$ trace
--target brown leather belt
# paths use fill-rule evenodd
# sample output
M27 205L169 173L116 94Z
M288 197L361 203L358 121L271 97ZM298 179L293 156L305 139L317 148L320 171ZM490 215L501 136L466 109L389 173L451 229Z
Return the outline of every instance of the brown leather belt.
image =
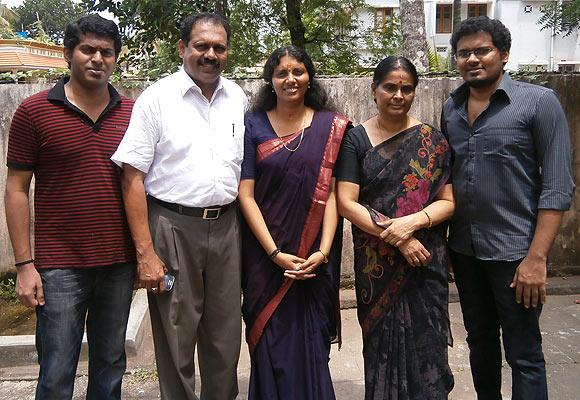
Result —
M152 201L161 206L165 208L180 214L190 216L196 217L200 217L206 220L213 220L217 219L226 212L234 206L235 201L226 205L205 207L204 208L183 206L179 204L171 203L161 200L151 196L148 196Z

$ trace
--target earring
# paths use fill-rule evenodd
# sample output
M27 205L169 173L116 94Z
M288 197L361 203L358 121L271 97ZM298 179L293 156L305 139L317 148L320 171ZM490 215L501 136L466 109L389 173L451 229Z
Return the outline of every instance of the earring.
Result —
M307 87L309 90L311 87L311 86L310 81Z

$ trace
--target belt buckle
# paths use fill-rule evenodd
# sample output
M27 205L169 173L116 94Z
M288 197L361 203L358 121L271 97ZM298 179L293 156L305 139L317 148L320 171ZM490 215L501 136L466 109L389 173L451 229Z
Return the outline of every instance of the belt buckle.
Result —
M205 220L214 220L218 219L221 213L221 207L217 208L208 208L204 209L203 216L202 218ZM216 214L211 214L214 213Z

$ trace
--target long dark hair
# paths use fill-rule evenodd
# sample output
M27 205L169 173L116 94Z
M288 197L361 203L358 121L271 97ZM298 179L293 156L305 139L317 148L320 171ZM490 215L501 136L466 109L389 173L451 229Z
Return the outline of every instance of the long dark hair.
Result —
M329 108L328 96L325 91L315 78L316 70L310 57L304 50L293 45L289 45L275 50L269 57L264 66L262 77L265 83L258 93L252 108L253 111L268 111L274 109L277 103L277 97L272 87L272 77L275 69L279 64L281 58L285 56L289 56L304 64L309 75L309 87L306 92L304 102L306 106L310 107L316 111Z
M388 56L379 63L375 69L373 75L373 84L377 87L389 73L395 70L401 69L409 73L413 80L413 87L416 88L418 84L419 80L418 74L416 69L414 65L411 61L404 57L400 56Z

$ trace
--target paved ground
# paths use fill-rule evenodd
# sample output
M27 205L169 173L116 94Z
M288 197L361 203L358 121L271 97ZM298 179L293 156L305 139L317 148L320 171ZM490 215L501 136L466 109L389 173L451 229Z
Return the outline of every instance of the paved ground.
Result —
M542 330L547 363L550 398L554 400L576 400L580 398L580 305L575 302L580 300L580 290L571 295L553 295L549 297L542 316ZM355 309L346 309L342 311L343 330L343 347L339 352L333 345L330 364L338 400L363 399L364 388L361 350L362 342ZM124 380L123 399L142 399L149 400L159 398L151 337L148 335L142 350L137 357L129 360L128 372ZM471 380L464 329L460 309L458 303L451 303L450 308L451 324L455 343L449 353L451 367L455 377L456 385L449 398L453 400L466 400L475 399ZM37 368L33 366L7 369L0 369L0 399L21 400L33 398ZM249 360L247 348L243 346L238 373L240 385L240 400L246 400L249 371ZM74 399L84 399L83 393L86 387L86 363L79 366ZM506 399L511 398L509 367L504 365L503 393ZM344 291L344 298L352 297L352 292ZM580 276L571 279L580 282Z

